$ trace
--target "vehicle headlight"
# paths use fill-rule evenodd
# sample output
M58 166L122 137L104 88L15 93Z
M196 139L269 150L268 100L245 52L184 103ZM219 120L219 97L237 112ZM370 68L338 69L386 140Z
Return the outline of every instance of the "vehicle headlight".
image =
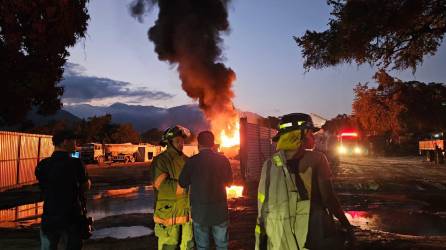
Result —
M343 146L339 146L338 149L338 153L341 154L346 154L347 152L347 148Z
M355 147L354 149L354 153L357 154L361 154L362 153L362 149L358 147Z

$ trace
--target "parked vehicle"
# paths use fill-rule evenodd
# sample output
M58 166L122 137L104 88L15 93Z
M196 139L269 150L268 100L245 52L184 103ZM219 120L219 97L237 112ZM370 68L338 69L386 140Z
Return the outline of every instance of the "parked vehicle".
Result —
M122 144L105 144L105 154L107 157L107 159L112 161L113 162L125 162L123 163L135 162L138 156L138 145L136 145L129 143L126 143Z
M446 136L444 132L439 132L441 133L435 133L430 135L424 140L419 141L419 153L420 155L424 155L428 161L435 161L437 164L446 162L445 161L445 144Z
M84 163L94 163L103 164L106 159L103 144L97 143L87 143L78 148L78 151L80 151L80 157Z
M162 152L163 149L159 146L148 144L141 144L137 145L129 143L119 144L107 144L93 143L89 143L84 145L79 149L81 158L84 162L89 163L96 163L101 164L105 162L121 162L125 163L140 162L146 162L150 161L157 155Z
M336 146L337 148L337 153L342 156L342 155L359 156L366 155L367 153L367 148L363 145L358 132L356 131L343 131L337 136L338 140L338 142Z

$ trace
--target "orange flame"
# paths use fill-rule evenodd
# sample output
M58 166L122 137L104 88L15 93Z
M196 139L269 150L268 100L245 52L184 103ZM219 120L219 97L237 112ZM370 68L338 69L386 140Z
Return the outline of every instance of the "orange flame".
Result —
M240 135L239 131L240 129L240 125L237 121L235 127L231 129L231 128L223 130L220 133L220 146L223 147L232 147L240 144Z
M242 186L237 186L233 185L229 187L226 187L227 197L227 199L231 199L243 197L243 191L244 187Z

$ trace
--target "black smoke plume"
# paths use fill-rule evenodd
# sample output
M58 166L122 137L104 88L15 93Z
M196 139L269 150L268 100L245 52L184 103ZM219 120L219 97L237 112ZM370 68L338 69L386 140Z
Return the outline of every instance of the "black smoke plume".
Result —
M214 131L220 132L225 129L230 129L235 125L236 115L232 100L234 96L232 89L232 84L236 77L234 71L223 64L221 45L222 41L221 34L229 31L229 27L227 7L229 0L135 0L130 7L133 17L142 18L144 14L154 6L159 6L159 14L154 26L149 29L148 34L149 39L155 44L155 50L160 60L176 65L184 89L188 96L198 101L200 107L211 122Z

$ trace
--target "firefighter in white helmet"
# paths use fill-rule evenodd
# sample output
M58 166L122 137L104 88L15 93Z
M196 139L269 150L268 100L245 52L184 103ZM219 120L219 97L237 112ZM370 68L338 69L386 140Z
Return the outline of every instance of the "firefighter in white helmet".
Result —
M277 142L277 151L272 158L266 161L263 165L258 191L258 217L255 231L256 237L256 249L292 250L301 249L343 249L347 242L341 235L341 230L336 230L336 226L333 220L333 215L339 219L348 241L352 242L353 230L340 205L332 189L330 169L325 155L319 152L311 151L314 147L314 139L313 134L316 130L309 115L300 113L293 113L281 117L278 134L272 139Z

